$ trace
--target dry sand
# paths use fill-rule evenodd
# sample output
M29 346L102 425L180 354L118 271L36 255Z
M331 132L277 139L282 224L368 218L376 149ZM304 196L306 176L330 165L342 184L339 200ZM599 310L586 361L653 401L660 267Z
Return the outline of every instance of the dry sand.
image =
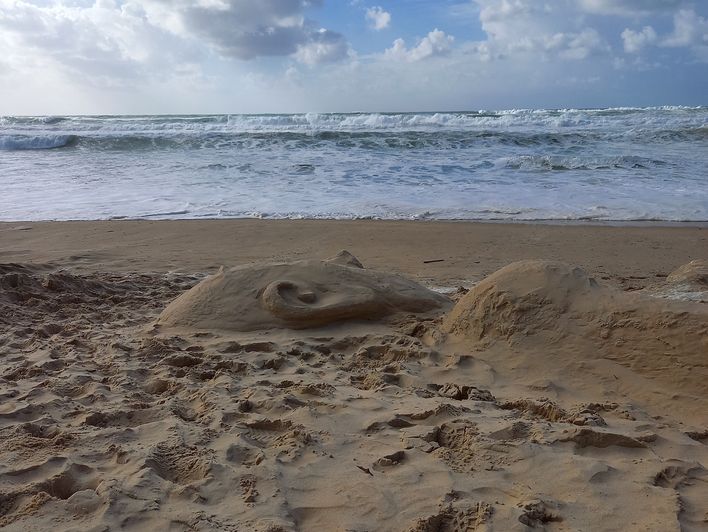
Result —
M0 223L0 527L9 530L309 530L325 531L606 530L708 530L708 231L699 227L624 227L395 222L134 222ZM323 262L345 247L357 257L345 255Z

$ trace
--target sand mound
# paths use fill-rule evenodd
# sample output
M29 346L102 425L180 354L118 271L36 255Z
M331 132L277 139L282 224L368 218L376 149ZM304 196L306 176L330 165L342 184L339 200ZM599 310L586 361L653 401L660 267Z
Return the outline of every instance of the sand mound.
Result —
M239 331L261 330L275 327L297 329L316 327L343 320L371 320L401 313L423 313L448 306L449 299L398 275L364 269L356 258L347 252L342 252L334 258L326 261L309 260L286 264L271 264L233 268L209 277L171 303L161 314L157 323L164 326Z
M653 296L668 299L687 301L703 302L704 303L708 302L708 261L702 260L694 260L678 268L668 275L666 281L663 285L648 289L647 293Z
M531 260L514 263L501 269L483 280L461 299L445 319L443 327L446 332L480 340L501 337L514 341L545 332L544 339L567 339L575 335L607 340L612 329L667 330L675 331L689 329L697 334L703 332L708 325L708 307L691 302L667 301L639 292L626 292L600 285L582 269L557 262ZM693 282L700 282L701 276L698 260L675 271L667 282L668 286L689 279Z
M686 284L708 288L708 261L704 260L694 260L674 270L667 278L667 282L674 284Z
M443 322L443 329L451 337L479 349L493 346L501 341L505 346L500 356L516 357L514 364L523 364L543 378L565 371L575 372L577 377L592 368L593 376L586 379L617 379L617 372L629 369L640 378L631 392L633 397L652 402L659 397L658 386L667 391L660 408L675 407L688 412L708 396L708 307L701 303L664 299L640 292L627 292L599 285L581 269L553 262L524 261L509 265L486 278L461 299ZM686 400L682 406L675 392L678 388ZM626 383L636 378L627 374ZM644 379L653 379L650 385Z
M490 336L510 337L518 333L525 335L540 330L556 330L569 327L568 320L582 309L599 305L602 298L608 296L608 292L604 289L582 269L551 261L530 260L513 263L499 270L482 281L462 298L445 320L444 325L445 331L478 339Z

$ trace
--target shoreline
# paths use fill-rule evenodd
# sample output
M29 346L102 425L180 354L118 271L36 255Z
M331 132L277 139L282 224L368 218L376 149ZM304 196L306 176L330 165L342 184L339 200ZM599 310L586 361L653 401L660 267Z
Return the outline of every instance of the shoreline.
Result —
M376 218L372 217L350 218L280 218L258 217L231 217L175 218L167 218L146 216L144 217L122 217L87 219L0 220L0 226L14 224L78 223L133 222L219 222L242 221L283 222L318 222L333 223L337 222L408 223L492 224L511 225L583 226L599 227L689 227L708 228L708 220L602 220L580 219L480 219L451 218L447 219L425 218Z

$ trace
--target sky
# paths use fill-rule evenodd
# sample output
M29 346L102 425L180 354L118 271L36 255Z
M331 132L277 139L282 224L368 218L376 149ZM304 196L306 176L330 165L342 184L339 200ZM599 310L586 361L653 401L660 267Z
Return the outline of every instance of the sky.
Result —
M708 104L708 0L11 0L0 0L0 115L87 114L121 114L456 111L486 109L597 107Z

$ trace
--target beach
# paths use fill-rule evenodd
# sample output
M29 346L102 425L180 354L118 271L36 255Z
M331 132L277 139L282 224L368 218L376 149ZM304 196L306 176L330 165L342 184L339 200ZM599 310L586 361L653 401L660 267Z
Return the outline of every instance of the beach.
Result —
M11 530L354 530L358 531L567 530L704 530L708 524L708 269L708 227L704 224L511 223L447 221L235 219L231 220L0 222L0 528Z
M707 532L708 521L708 2L476 0L384 2L309 0L21 0L0 2L0 411L0 531L16 532Z

